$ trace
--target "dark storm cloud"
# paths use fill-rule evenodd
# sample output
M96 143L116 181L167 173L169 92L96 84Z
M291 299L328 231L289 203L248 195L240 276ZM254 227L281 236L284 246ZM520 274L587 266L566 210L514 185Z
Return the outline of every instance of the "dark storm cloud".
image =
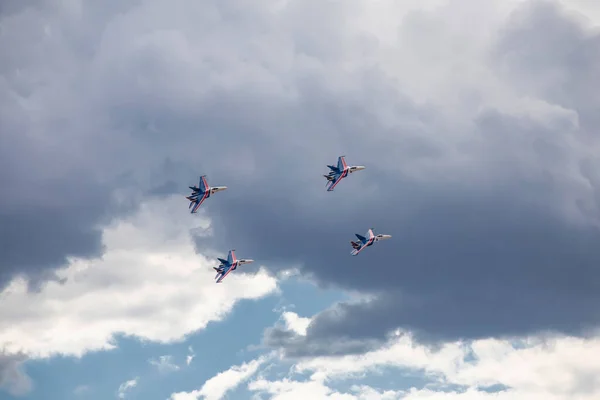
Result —
M560 120L553 127L487 110L478 118L476 134L492 138L482 149L489 165L499 165L506 171L492 188L469 181L439 188L409 182L401 176L377 168L364 171L370 178L358 175L349 178L325 198L311 195L312 188L281 185L276 205L259 188L257 197L231 193L212 205L216 233L223 246L251 249L253 258L284 267L299 263L324 286L332 285L379 294L379 298L368 303L344 304L321 314L310 324L306 339L275 327L266 332L265 345L286 347L289 355L312 355L322 353L360 352L373 347L376 340L384 340L387 332L399 326L416 331L424 339L475 338L529 333L549 329L577 335L599 321L600 285L600 252L597 246L600 236L597 228L569 223L549 206L563 190L559 179L542 166L564 162L560 145L554 152L539 151L538 143L561 131L565 122ZM393 239L377 245L355 258L349 256L350 247L348 241L372 226L377 232L393 234ZM519 157L519 151L507 153L501 150L510 143L515 131L528 138L520 144L528 147L524 152L530 157L545 160L526 170L508 156ZM373 193L358 193L369 178L379 184ZM364 159L348 159L369 165Z
M65 263L68 256L96 256L101 254L101 232L98 225L103 217L109 202L108 189L96 181L91 169L84 164L74 165L68 152L70 146L65 143L66 152L62 149L63 141L59 138L50 145L41 145L60 129L49 127L36 138L35 128L24 111L11 108L3 107L0 120L0 184L3 190L0 199L0 288L16 274L26 274L35 279L43 277L50 269L59 267ZM18 96L8 90L1 97L7 105L9 95Z
M100 13L90 4L48 19L31 12L8 27L23 27L23 40L44 44L16 50L3 29L2 47L10 56L2 66L5 87L1 142L3 229L3 278L59 265L68 255L95 256L101 251L99 227L116 213L110 199L116 188L123 190L130 212L145 195L182 194L203 174L209 174L209 184L230 186L203 206L214 225L215 239L209 244L225 251L233 247L272 268L299 263L321 283L379 294L380 299L361 305L341 305L339 313L324 312L312 323L306 340L271 330L270 344L294 342L299 351L318 353L318 341L337 337L336 352L358 351L362 340L378 340L399 324L442 337L470 337L554 329L572 332L598 319L597 234L592 228L567 222L574 205L596 219L594 160L585 154L586 145L577 129L589 127L599 98L581 83L577 96L551 90L553 79L520 84L542 74L528 70L523 58L532 56L526 44L533 43L539 59L555 49L544 41L554 36L529 37L537 32L553 32L565 23L573 52L586 51L579 67L593 80L596 42L554 8L531 5L509 26L489 57L507 87L576 111L543 107L517 116L490 105L469 105L470 115L453 115L455 103L462 103L461 76L456 75L457 87L426 102L414 100L380 64L380 45L347 22L361 15L352 4L292 1L279 11L266 10L257 4L243 9L231 0L213 4L181 1L178 9L159 1L141 1L120 10L116 1ZM325 192L323 172L340 155L369 168L343 181L333 193ZM349 255L349 241L370 227L395 237L354 258ZM410 38L431 33L432 20L409 19ZM575 64L550 59L556 67L569 73ZM404 78L427 87L427 74ZM402 47L393 52L415 57L418 52ZM467 100L487 98L483 90ZM403 58L391 69L409 64ZM592 186L581 185L582 173ZM533 22L535 32L521 28ZM421 50L420 43L402 44Z
M347 244L338 243L339 231L351 233L365 216L360 214L344 221L333 212L334 224L323 223L318 230L321 243L314 236L307 240L310 222L295 220L295 228L278 219L277 226L286 226L285 232L261 224L264 231L277 230L269 238L272 246L297 258L299 245L315 257L304 264L321 282L335 282L344 287L368 290L381 296L371 302L339 305L316 316L308 328L306 337L296 336L276 326L265 333L265 343L286 348L292 356L314 354L316 349L329 354L328 343L353 339L384 339L385 333L397 327L411 329L426 339L478 338L491 336L521 334L549 330L579 335L600 322L600 257L598 228L569 223L557 216L550 205L567 190L558 180L567 172L571 138L595 133L600 100L596 90L600 68L600 36L589 33L552 3L530 2L515 14L493 53L503 74L516 76L519 91L577 111L579 130L573 130L572 122L549 119L541 124L492 112L484 112L477 120L477 140L485 136L489 153L485 168L497 164L512 178L486 192L466 183L435 193L423 188L409 188L396 181L365 212L380 232L394 234L394 239L367 251L360 260L339 258ZM592 172L598 161L583 156L577 164L597 194L597 175ZM401 218L397 212L415 199L421 202L419 212ZM598 220L597 195L595 206L579 208L589 217ZM520 159L523 154L533 161L526 169ZM254 224L267 219L254 210ZM534 200L546 198L548 207ZM560 167L552 172L552 161Z
M111 219L135 208L112 205L111 193L123 184L122 176L129 170L114 159L120 155L115 149L122 145L117 141L119 132L103 131L105 126L89 98L93 93L86 90L90 76L85 73L90 52L81 48L87 46L92 47L110 18L127 8L112 2L105 2L99 13L91 3L79 17L93 16L92 22L79 24L77 3L61 4L45 1L7 1L0 9L0 188L0 291L14 276L27 276L34 287L43 281L54 278L53 270L65 265L69 257L96 257L102 254L101 234L103 225Z
M265 330L263 344L272 348L285 348L286 352L286 356L295 357L319 356L324 354L333 355L361 354L381 347L382 340L370 338L350 338L345 335L335 338L329 337L317 340L314 340L312 337L308 340L304 337L279 326L270 327Z
M181 56L173 49L186 46L183 38L172 34L161 38L170 44L171 57L158 57L162 49L154 42L131 56L133 65L151 59L155 68L140 75L166 91L165 97L183 107L161 111L161 100L151 96L112 115L116 124L137 127L133 133L175 159L185 159L197 169L180 167L182 196L200 173L208 173L210 184L230 186L230 190L207 202L205 209L213 221L216 238L208 243L224 250L233 248L276 269L299 263L324 286L332 285L379 294L380 299L361 305L341 305L336 313L322 313L311 325L307 339L289 338L287 334L272 329L266 343L294 343L299 352L318 353L319 339L341 341L335 352L364 350L356 339L382 340L388 330L401 325L421 332L424 337L449 338L525 333L548 329L577 333L598 320L598 235L595 229L569 222L562 212L572 212L571 196L591 207L579 197L578 176L569 176L571 163L588 159L571 140L579 124L572 112L550 109L545 116L513 115L484 107L468 125L444 114L443 105L418 104L394 89L394 81L372 65L342 72L338 63L314 60L302 66L302 58L285 82L294 87L296 96L284 95L279 83L258 75L225 74L238 85L210 87L194 108L183 105L167 88L176 84L173 60ZM326 193L321 175L340 153L348 155L348 162L368 165L368 169L349 178L332 193ZM371 227L395 237L352 259L348 241ZM173 190L172 179L158 172L154 190L163 194ZM469 131L453 144L443 134L455 134L459 123ZM127 86L118 88L133 98L144 95ZM526 9L525 24L539 8ZM414 171L420 163L424 165L423 180ZM189 140L191 131L199 132L196 141ZM255 85L251 79L262 78L262 85ZM563 14L556 14L555 21L564 21ZM461 170L461 160L467 159L467 166ZM516 33L514 29L504 33L505 37ZM597 207L589 211L597 217ZM432 168L437 175L427 176Z
M199 170L208 174L212 184L223 179L248 185L261 184L261 194L277 199L266 183L292 188L305 170L308 174L320 175L318 151L327 158L336 153L348 127L360 133L348 148L364 145L374 149L385 145L360 136L379 118L363 108L366 101L372 108L383 98L406 115L419 112L408 99L400 100L375 67L339 74L339 68L358 51L369 56L370 50L330 20L341 20L355 12L356 2L323 5L317 1L291 2L277 14L258 6L247 8L233 1L199 5L193 2L182 2L183 14L155 1L111 2L95 3L72 3L32 2L5 9L0 37L1 64L0 181L2 188L0 219L0 288L18 274L45 279L72 256L95 257L102 253L101 234L102 225L120 213L133 211L144 195L165 195L196 181ZM415 137L410 139L417 152L432 155L437 150ZM111 203L117 189L121 191L119 208ZM306 18L318 23L309 32L304 28ZM170 158L177 165L167 170L162 164ZM383 139L385 132L369 132L371 138ZM342 96L346 108L334 107ZM224 20L236 20L233 26ZM351 114L363 115L353 120Z
M357 305L343 304L331 311L320 314L308 328L309 345L295 350L301 352L316 346L310 339L341 342L348 338L384 338L385 332L400 326L437 339L470 338L527 333L549 329L576 334L599 320L600 254L597 245L600 235L597 229L572 227L536 207L521 203L516 193L529 190L526 185L507 187L508 193L490 193L486 199L462 187L464 197L446 192L432 193L420 192L422 201L419 211L404 219L393 214L395 207L411 206L400 187L391 184L390 190L398 194L373 203L370 219L360 217L331 224L320 222L323 217L303 218L303 224L278 216L276 222L268 225L267 210L260 214L253 208L246 212L251 215L264 215L255 218L256 239L251 245L256 260L274 253L261 246L261 239L278 249L280 257L300 258L302 250L306 252L304 268L312 273L322 282L382 294L379 299ZM358 227L373 225L379 232L393 234L393 239L376 245L355 258L349 257L351 232L364 233Z

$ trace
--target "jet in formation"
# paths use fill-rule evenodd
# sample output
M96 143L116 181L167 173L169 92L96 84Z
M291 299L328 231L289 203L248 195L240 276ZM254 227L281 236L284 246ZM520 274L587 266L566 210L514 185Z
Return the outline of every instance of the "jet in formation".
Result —
M213 187L209 186L206 179L206 174L200 177L198 187L194 186L189 187L192 191L191 195L186 197L190 202L191 213L196 213L199 208L206 199L215 193L221 191L226 190L228 186L217 186ZM327 165L330 170L329 174L323 176L327 179L328 191L333 191L335 187L340 181L351 173L365 169L365 166L348 166L345 160L345 156L339 156L337 166ZM236 259L235 250L230 250L228 254L227 260L218 258L221 264L217 267L213 267L217 273L215 277L216 283L220 283L230 272L236 270L238 266L254 262L252 259ZM355 234L359 241L350 241L354 251L350 252L354 256L358 255L361 251L379 241L391 238L391 235L380 234L376 235L373 233L373 229L369 229L366 236Z
M359 253L367 247L372 246L376 242L382 240L391 238L391 235L387 235L381 234L376 235L373 233L373 229L369 229L366 235L366 237L358 234L355 234L359 241L351 241L351 246L352 244L353 249L351 253L354 256L358 255Z
M229 251L228 256L226 260L219 258L218 259L222 264L217 267L213 267L217 273L215 277L216 283L220 283L230 272L236 270L238 266L254 262L254 260L250 259L237 259L235 253L235 249Z
M339 156L338 159L337 166L327 165L330 170L329 174L323 176L329 181L325 184L329 185L326 191L333 191L335 187L341 180L350 174L365 169L365 166L348 166L345 160L345 156Z
M196 213L199 208L205 200L215 193L226 190L228 186L220 186L210 187L207 182L206 175L202 175L199 180L199 187L193 186L188 187L192 190L192 194L186 197L190 202L189 208L192 208L191 213Z

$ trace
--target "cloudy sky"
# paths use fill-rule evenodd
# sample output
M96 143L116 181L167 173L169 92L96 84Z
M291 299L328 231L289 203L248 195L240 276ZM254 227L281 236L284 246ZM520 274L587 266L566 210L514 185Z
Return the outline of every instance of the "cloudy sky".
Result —
M118 399L171 400L397 400L594 400L600 394L600 336L600 4L595 0L87 0L4 0L0 10L0 398L34 400ZM211 184L230 187L205 202L198 214L190 215L184 195L203 173ZM367 169L344 180L333 192L326 192L323 175L339 155ZM213 266L234 247L239 257L256 259L215 285ZM349 240L371 228L394 237L351 258Z

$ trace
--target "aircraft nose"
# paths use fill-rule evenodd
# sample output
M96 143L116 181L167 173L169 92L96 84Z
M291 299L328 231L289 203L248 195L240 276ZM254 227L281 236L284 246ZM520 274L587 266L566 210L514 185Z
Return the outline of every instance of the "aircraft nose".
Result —
M358 166L357 165L356 170L363 170L367 167L363 166Z
M252 259L245 259L245 261L244 259L245 263L252 263L255 261Z

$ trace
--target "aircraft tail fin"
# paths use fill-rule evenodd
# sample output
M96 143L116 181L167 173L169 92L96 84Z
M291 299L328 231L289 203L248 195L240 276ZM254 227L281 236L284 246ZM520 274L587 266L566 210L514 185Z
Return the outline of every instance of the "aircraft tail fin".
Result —
M351 244L354 249L359 249L361 245L360 244L359 242L351 241L350 242Z
M227 263L231 265L232 264L237 260L235 253L235 249L233 249L229 251L227 259Z
M200 177L199 182L199 187L200 193L204 193L208 190L209 186L206 179L206 175L204 175Z
M345 156L341 156L337 158L339 159L338 160L337 167L338 171L342 171L345 169L347 165L345 160Z

